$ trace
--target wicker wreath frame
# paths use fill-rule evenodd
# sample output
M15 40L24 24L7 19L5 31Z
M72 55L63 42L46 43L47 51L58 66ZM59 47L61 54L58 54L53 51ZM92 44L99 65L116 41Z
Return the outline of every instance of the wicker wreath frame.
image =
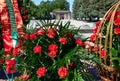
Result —
M120 5L120 1L119 1L113 5L106 13L103 17L101 21L100 26L98 28L96 35L98 36L95 42L94 47L99 46L101 46L99 50L95 52L98 57L99 55L97 54L99 54L103 47L104 47L105 50L110 51L110 50L113 46L113 32L114 20L116 12L118 9ZM118 78L120 73L119 72L115 73L112 73L113 68L112 67L112 62L113 64L112 59L112 55L109 51L109 56L104 56L104 58L100 58L100 60L102 67L100 66L98 66L98 70L100 73L102 81L119 81ZM111 15L109 19L109 23L107 20L107 19L109 15ZM118 39L119 41L120 43L120 34ZM105 35L103 36L103 32L106 31L106 33L104 33ZM106 22L108 22L107 26L106 27ZM108 58L110 59L107 59Z

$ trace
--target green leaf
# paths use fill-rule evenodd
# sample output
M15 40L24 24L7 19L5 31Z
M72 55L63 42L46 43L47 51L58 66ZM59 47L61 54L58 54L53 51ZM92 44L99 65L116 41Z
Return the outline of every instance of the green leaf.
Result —
M69 21L63 26L68 29L70 26L70 21Z
M111 47L110 52L112 55L112 56L117 57L118 56L118 52L113 48L112 49Z
M113 57L112 60L115 61L115 60L120 61L120 58L118 57Z

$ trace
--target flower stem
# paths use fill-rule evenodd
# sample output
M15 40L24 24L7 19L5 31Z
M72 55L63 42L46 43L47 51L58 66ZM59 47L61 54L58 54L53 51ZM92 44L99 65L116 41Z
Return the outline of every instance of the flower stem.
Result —
M37 46L39 44L40 40L40 38L37 43Z

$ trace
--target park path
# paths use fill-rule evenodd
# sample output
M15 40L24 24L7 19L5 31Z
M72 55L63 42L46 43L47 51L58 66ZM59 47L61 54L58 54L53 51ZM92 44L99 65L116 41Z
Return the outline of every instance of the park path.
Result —
M90 37L90 36L92 33L88 31L87 33L86 31L88 30L92 31L91 30L95 27L95 22L89 22L76 20L71 19L69 20L63 19L65 20L61 20L63 23L63 25L69 21L71 22L70 25L71 27L78 28L80 27L80 30L85 30L85 31L85 32L80 32L82 36L83 35L85 37ZM37 28L41 27L36 23L40 23L40 21L38 20L31 20L29 24L28 23L29 27ZM54 21L56 20L52 20L52 22ZM57 19L56 21L58 21Z

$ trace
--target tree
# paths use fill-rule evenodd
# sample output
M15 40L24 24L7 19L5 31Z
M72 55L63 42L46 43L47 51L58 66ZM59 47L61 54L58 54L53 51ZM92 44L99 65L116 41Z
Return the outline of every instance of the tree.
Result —
M91 8L90 12L89 12L91 17L102 17L106 12L116 1L114 0L90 0L91 2L89 6L92 6L89 8Z
M73 5L73 9L72 7L73 13L73 18L75 19L79 18L79 9L81 5L80 1L82 0L74 0Z
M51 18L51 14L50 13L55 11L58 10L69 10L69 3L65 0L55 0L51 1L47 0L48 1L42 1L38 6L36 14L36 17L42 19L50 19Z
M38 8L36 14L37 17L43 19L49 19L50 17L50 12L52 12L51 3L50 1L45 1L47 2L43 1L38 5Z
M57 10L55 9L60 10L69 10L69 2L68 2L65 0L53 0L52 2L52 6L53 10Z
M119 0L74 0L73 7L73 18L76 18L74 19L79 18L84 18L82 17L87 18L93 18L98 17L98 18L103 16L110 7L117 1Z

